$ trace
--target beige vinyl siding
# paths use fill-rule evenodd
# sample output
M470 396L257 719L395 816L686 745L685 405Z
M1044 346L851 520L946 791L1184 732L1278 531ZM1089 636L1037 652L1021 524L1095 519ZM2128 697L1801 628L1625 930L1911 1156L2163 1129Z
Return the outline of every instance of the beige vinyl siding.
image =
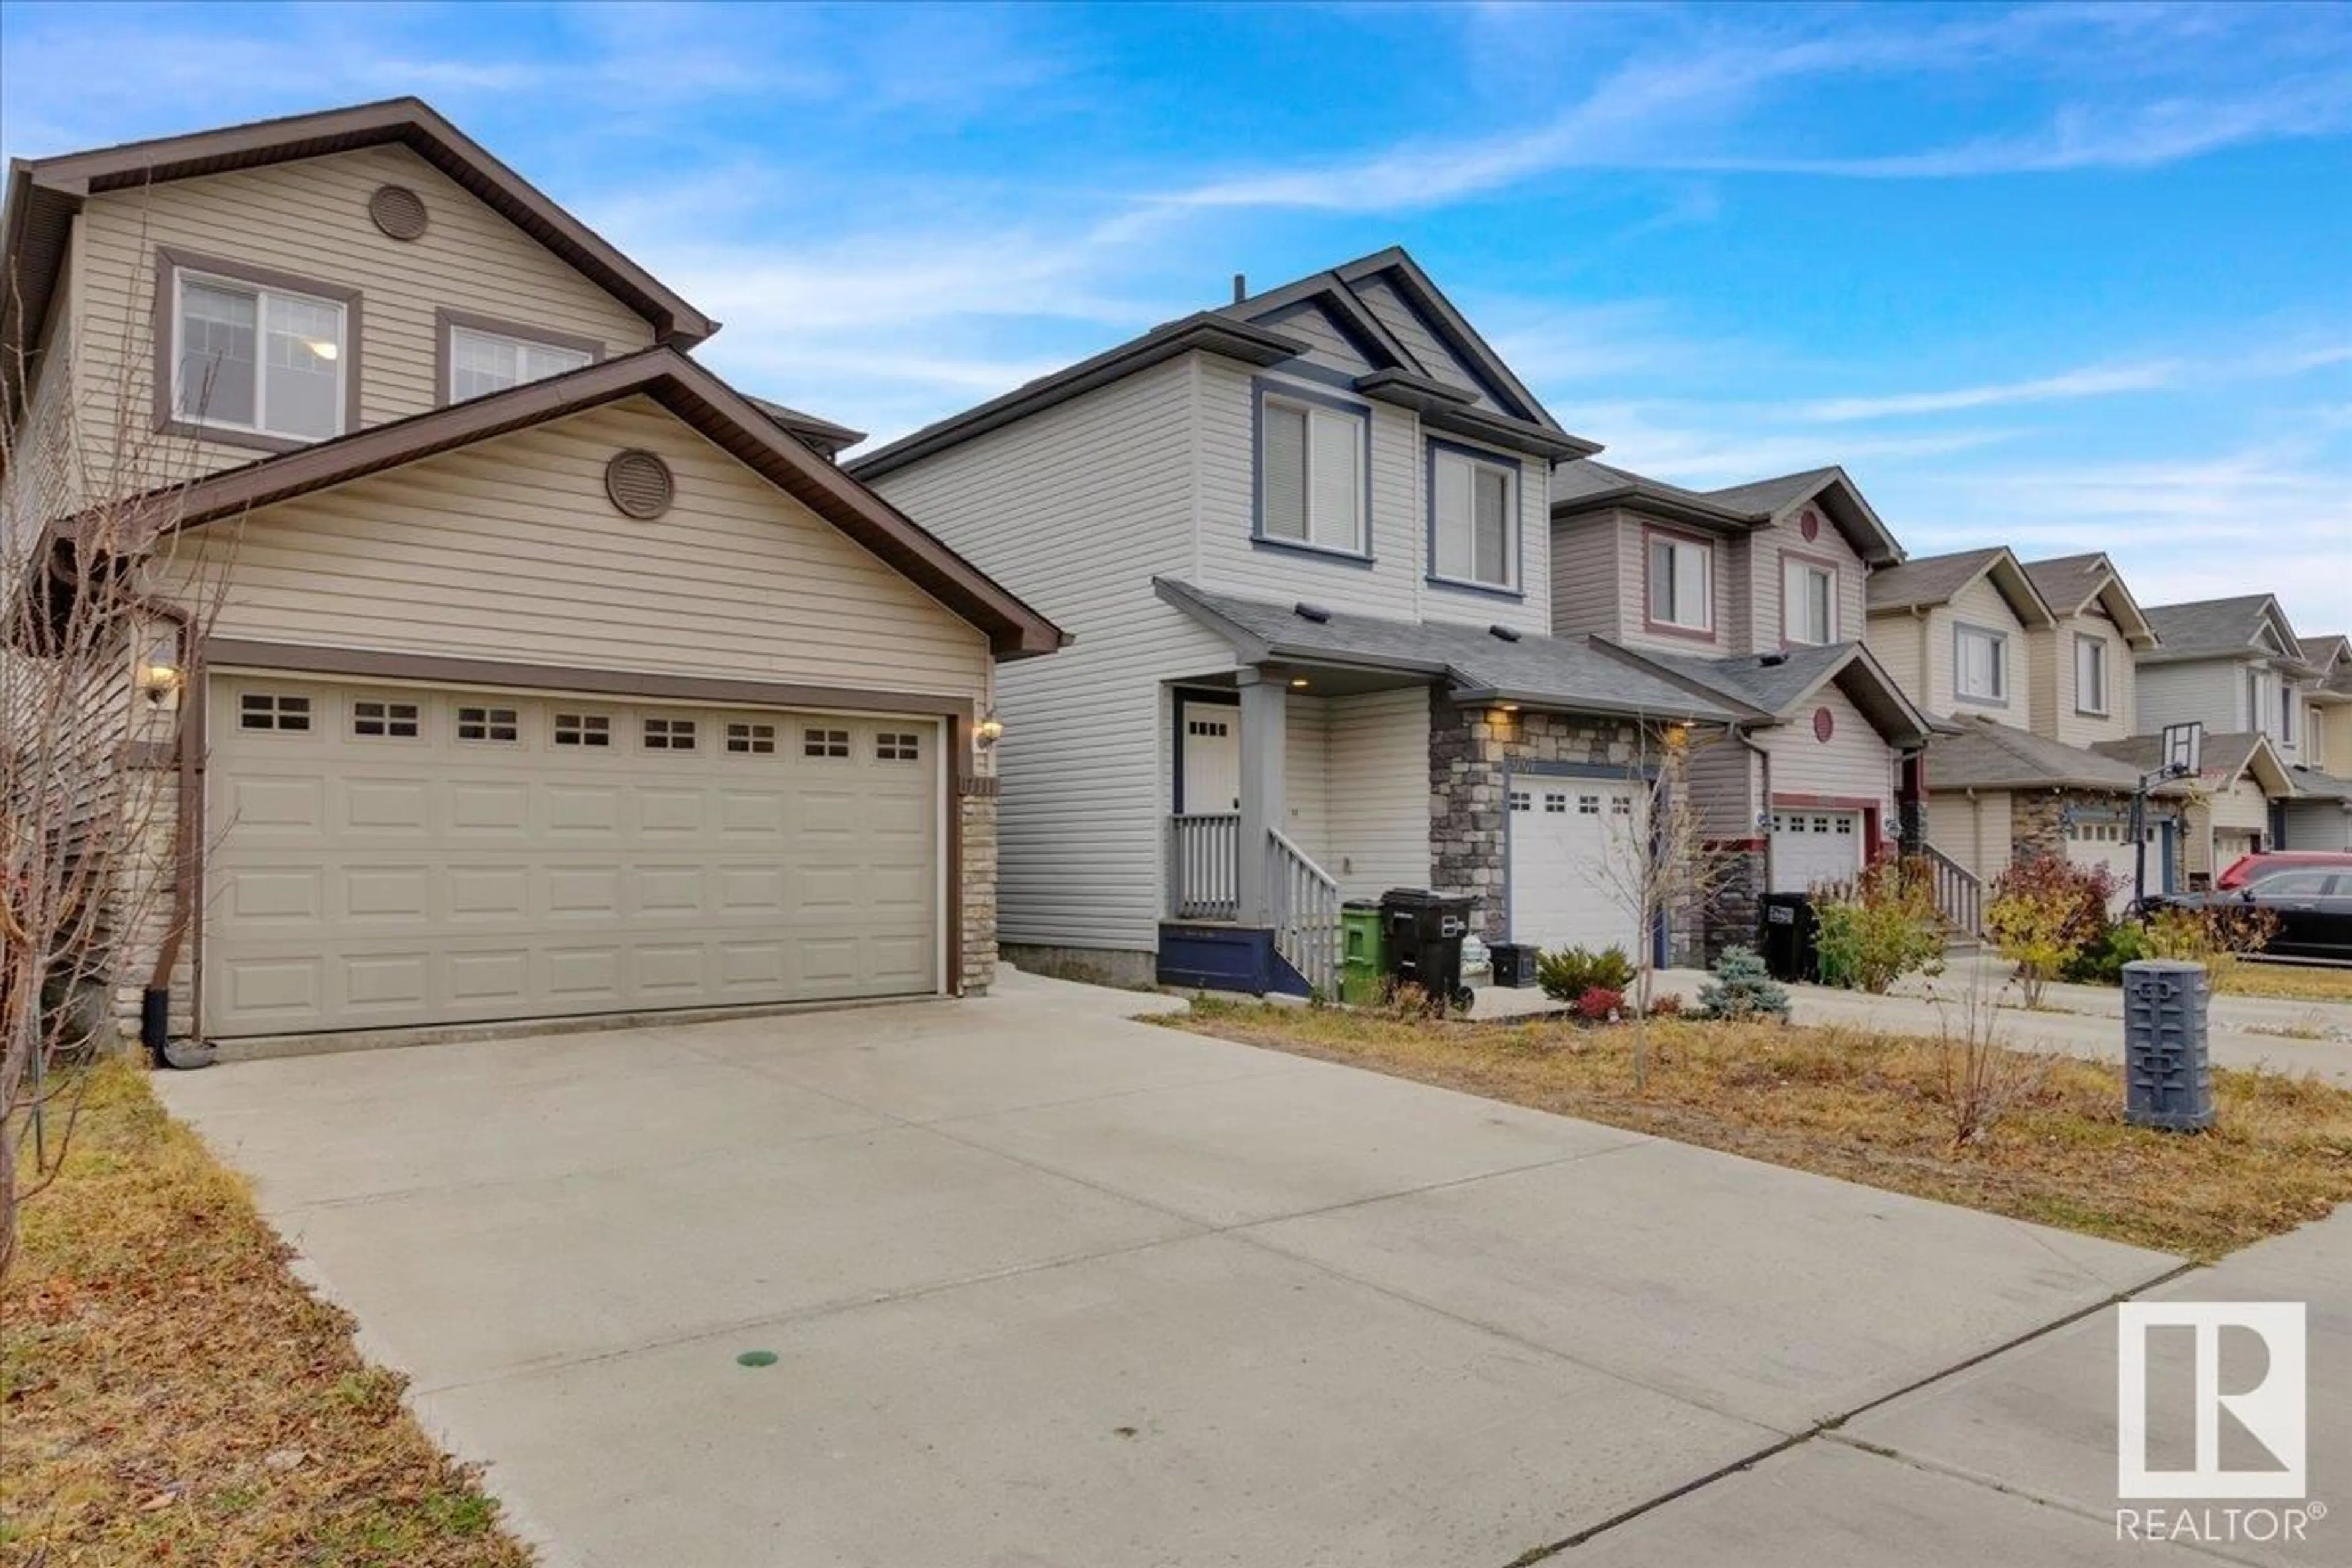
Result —
M2020 729L2032 729L2032 656L2022 625L1989 577L1980 577L1954 595L1948 605L1930 617L1942 619L1945 629L1930 643L1929 656L1945 661L1939 682L1949 696L1946 712L1961 710ZM2005 700L1997 703L1961 698L1958 691L1957 630L1962 626L2001 633L2007 639Z
M1726 732L1699 738L1688 763L1688 778L1693 799L1708 838L1743 841L1762 837L1757 821L1761 808L1759 784L1760 762L1741 742Z
M1431 879L1430 836L1431 787L1428 760L1431 693L1424 688L1415 687L1329 700L1327 752L1326 870L1339 881L1343 899L1373 899L1392 887L1427 887Z
M1194 560L1195 484L1192 389L1199 355L1150 369L882 477L877 490L1076 637L1075 644L1046 658L1006 664L1000 672L998 707L1008 731L997 748L1003 795L1000 809L1000 937L1006 942L1156 952L1165 820L1172 796L1170 680L1231 670L1231 647L1154 595L1153 575L1191 576Z
M2006 791L1971 795L1961 792L1936 792L1928 796L1928 843L1988 883L2008 865L2012 854L2011 797Z
M2136 694L2131 648L2111 619L2089 614L2066 618L2056 630L2032 633L2036 730L2067 744L2087 748L2098 742L2123 739L2131 734ZM2078 711L2077 638L2095 637L2106 644L2107 713L2102 717Z
M1790 795L1823 795L1861 799L1880 809L1882 834L1891 832L1894 753L1853 702L1832 686L1825 689L1791 721L1758 733L1756 739L1771 752L1770 786L1775 799ZM1824 707L1833 717L1832 738L1826 742L1815 739L1812 713Z
M2283 848L2337 852L2352 851L2352 812L2344 802L2332 799L2315 799L2290 803L2285 809L2285 837Z
M1322 307L1309 302L1260 320L1260 324L1290 337L1295 337L1311 344L1307 359L1352 376L1369 373L1374 367L1336 325Z
M1318 864L1328 861L1328 746L1331 721L1329 701L1305 693L1290 690L1286 700L1285 803L1282 824L1284 833Z
M360 416L363 426L395 420L436 406L436 310L452 309L601 341L614 355L646 346L654 340L651 325L404 146L383 146L92 196L77 224L83 266L84 443L100 464L123 403L142 431L151 416L155 247L160 245L360 290ZM386 183L404 185L421 196L430 216L426 234L413 242L394 241L377 229L366 211L371 193ZM184 472L207 472L253 460L254 449L224 444L177 442L173 456Z
M1906 612L1870 616L1864 638L1868 649L1907 699L1925 710L1932 710L1923 660L1923 630L1927 618Z
M1621 607L1624 577L1619 538L1624 523L1618 513L1605 512L1566 519L1550 525L1551 634L1558 636L1598 635L1613 638L1622 636Z
M1493 412L1502 412L1499 405L1452 350L1444 346L1417 312L1383 279L1359 287L1357 291L1371 313L1410 353L1425 367L1432 378L1475 395L1477 405Z
M1825 511L1811 501L1794 508L1774 522L1749 534L1737 551L1742 557L1735 585L1740 598L1732 630L1741 640L1731 645L1736 652L1759 653L1778 650L1782 645L1783 552L1792 552L1834 563L1838 576L1838 641L1863 638L1865 623L1864 565ZM1809 542L1802 537L1801 519L1809 508L1820 516L1816 539Z
M2245 663L2231 658L2145 665L2137 670L2137 733L2154 733L2173 723L2200 721L2212 732L2231 732L2242 730Z
M943 694L986 703L992 664L984 637L841 533L645 398L635 398L278 505L200 531L194 559L226 570L229 586L216 626L223 637L566 666ZM643 523L620 515L603 493L605 461L627 447L659 453L676 474L677 500L661 520Z
M32 387L16 426L6 432L5 485L0 485L0 549L29 534L46 522L80 509L85 474L76 443L76 341L72 279L62 279L56 295L63 302L53 311L44 339L31 363L35 374Z

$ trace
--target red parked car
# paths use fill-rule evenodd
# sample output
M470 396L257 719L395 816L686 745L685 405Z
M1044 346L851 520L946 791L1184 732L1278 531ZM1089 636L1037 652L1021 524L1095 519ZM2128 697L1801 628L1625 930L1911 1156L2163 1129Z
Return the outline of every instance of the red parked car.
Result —
M2242 888L2255 879L2288 868L2319 868L2352 871L2352 852L2306 851L2271 851L2245 854L2225 869L2215 881L2216 889L2230 890Z

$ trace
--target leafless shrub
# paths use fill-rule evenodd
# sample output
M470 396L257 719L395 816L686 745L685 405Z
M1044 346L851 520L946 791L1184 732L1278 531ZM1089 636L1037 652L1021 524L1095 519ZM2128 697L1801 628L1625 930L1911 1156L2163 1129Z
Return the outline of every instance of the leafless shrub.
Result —
M1937 1054L1939 1093L1948 1113L1955 1150L1981 1144L2009 1110L2042 1091L2052 1067L2048 1057L2014 1050L2007 1045L1997 1002L1979 985L1971 985L1952 1000L1932 994L1939 1017Z

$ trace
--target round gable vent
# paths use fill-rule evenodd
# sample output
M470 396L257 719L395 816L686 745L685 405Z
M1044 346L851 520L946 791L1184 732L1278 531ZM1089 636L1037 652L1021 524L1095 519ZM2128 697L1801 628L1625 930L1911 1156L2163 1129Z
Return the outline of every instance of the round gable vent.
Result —
M421 198L413 191L404 186L386 184L378 188L369 199L369 210L372 219L383 234L397 240L409 241L422 237L427 227L427 211Z
M1825 706L1817 709L1812 718L1811 727L1817 742L1826 743L1832 738L1835 729L1834 714Z
M631 449L618 453L607 463L604 478L607 495L617 510L635 520L648 521L659 518L670 508L675 493L672 474L662 458L648 451Z
M1820 521L1818 514L1810 509L1801 513L1801 531L1802 538L1809 542L1816 541L1820 529Z

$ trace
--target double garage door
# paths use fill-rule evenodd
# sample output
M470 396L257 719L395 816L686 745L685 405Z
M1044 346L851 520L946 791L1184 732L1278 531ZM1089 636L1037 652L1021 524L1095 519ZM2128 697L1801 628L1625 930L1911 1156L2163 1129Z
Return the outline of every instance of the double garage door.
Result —
M1774 892L1808 892L1820 884L1852 882L1864 865L1865 833L1862 814L1853 810L1817 810L1775 809L1771 816L1770 861L1770 890Z
M1640 948L1638 905L1627 894L1630 870L1639 863L1647 835L1642 784L1614 780L1513 774L1508 782L1508 926L1511 941L1552 949L1578 946L1597 950L1617 945L1634 956Z
M228 1037L927 994L944 984L943 732L939 719L763 711L509 691L478 692L234 676L216 679L211 693L205 1011L209 1032Z

